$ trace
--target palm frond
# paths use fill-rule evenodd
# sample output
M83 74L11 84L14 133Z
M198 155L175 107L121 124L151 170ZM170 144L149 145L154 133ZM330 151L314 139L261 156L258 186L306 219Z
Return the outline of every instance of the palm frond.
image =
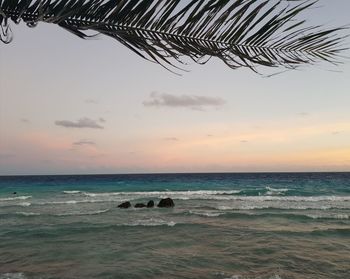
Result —
M305 20L297 19L298 15L313 6L318 0L144 0L0 0L0 10L1 40L7 44L12 38L9 26L9 19L17 23L22 20L32 27L41 21L56 24L81 38L88 38L93 31L113 38L142 57L168 68L181 66L188 56L197 63L206 63L210 57L218 58L231 68L247 67L255 71L257 66L295 68L304 64L312 64L322 61L337 64L345 36L341 35L347 27L324 29L320 26L307 26Z

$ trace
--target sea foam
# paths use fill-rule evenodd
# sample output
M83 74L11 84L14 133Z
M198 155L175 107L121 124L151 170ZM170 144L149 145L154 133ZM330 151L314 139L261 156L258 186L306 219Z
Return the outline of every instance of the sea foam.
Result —
M70 191L63 191L64 194L78 194L82 192L77 190L72 190Z
M5 274L0 274L0 279L26 279L27 277L22 273L3 273Z
M102 210L93 211L83 212L75 212L69 213L55 214L53 215L62 217L65 216L76 216L93 215L97 215L108 212L111 210L109 209L106 209Z
M0 198L0 202L14 201L17 200L24 200L32 198L32 196L18 196L14 197L10 197L4 198Z
M239 190L217 190L219 191L211 190L198 190L196 191L160 191L138 192L116 192L98 193L82 192L83 195L90 197L98 197L103 198L117 196L122 197L126 197L135 199L140 198L147 198L151 197L160 198L170 197L174 199L183 200L199 199L208 200L226 200L259 201L305 201L309 202L328 201L350 201L350 196L279 196L275 194L273 195L250 196L236 195L242 192ZM276 189L268 188L275 193L279 193L288 191L288 189Z
M41 214L40 213L28 212L17 212L14 214L25 216L40 216Z
M172 221L166 221L162 219L150 218L148 219L137 220L135 221L130 223L122 224L125 226L164 226L164 225L172 227L176 225L176 223Z

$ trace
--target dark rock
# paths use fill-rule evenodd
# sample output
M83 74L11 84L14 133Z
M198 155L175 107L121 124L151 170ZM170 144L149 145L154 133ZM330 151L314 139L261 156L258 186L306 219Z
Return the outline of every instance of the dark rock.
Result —
M117 206L120 208L127 208L131 207L131 203L128 201L126 202L124 202Z
M136 203L134 207L137 208L142 208L146 207L146 205L142 203L137 203L137 205Z
M14 195L18 194L16 193L18 192L13 192Z
M158 202L158 207L174 207L175 204L174 203L172 199L170 198L164 198L166 199L161 199L159 203Z
M151 200L147 203L147 207L150 208L154 207L154 202L155 201Z

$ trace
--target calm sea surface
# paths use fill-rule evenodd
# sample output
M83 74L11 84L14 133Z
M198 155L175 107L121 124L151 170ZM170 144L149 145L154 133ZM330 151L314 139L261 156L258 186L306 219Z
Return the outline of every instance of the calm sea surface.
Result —
M0 279L51 278L188 278L241 279L350 279L350 173L261 173L257 174L169 174L123 175L51 176L34 176L0 177ZM157 203L163 197L172 197L176 207L169 209L160 208L120 209L116 206L124 201L147 203L151 199Z

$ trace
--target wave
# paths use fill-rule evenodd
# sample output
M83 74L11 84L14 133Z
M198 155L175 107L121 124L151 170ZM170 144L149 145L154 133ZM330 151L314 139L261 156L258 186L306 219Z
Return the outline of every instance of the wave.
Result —
M63 191L64 194L78 194L82 192L77 190L72 190L70 191Z
M54 214L54 216L60 216L58 217L69 216L76 216L93 215L97 215L105 213L110 211L110 209L103 209L105 210L101 210L86 212L82 212L70 213Z
M191 210L181 213L187 215L187 214L208 217L213 217L236 218L257 218L270 217L279 218L298 219L327 220L349 220L349 214L338 213L322 214L293 213L285 212L275 212L277 213L269 212L264 213L256 212L246 212L238 210L236 211L223 212L213 211L202 211Z
M32 198L32 196L16 196L16 197L0 198L0 202L14 201L17 200L24 200Z
M38 216L42 215L40 213L28 212L15 212L16 215L29 216Z
M26 279L27 277L22 273L2 273L4 274L0 274L0 279Z
M31 206L31 203L29 202L19 202L21 203L9 204L0 204L0 207L18 207L16 206L25 207Z
M176 223L172 221L167 221L160 219L151 218L149 219L137 220L133 222L129 223L122 224L122 226L166 226L172 227L176 225Z
M227 275L226 273L222 272L213 273L218 276L219 276L224 279L248 279L248 277L243 276L239 275ZM280 275L276 274L272 275L266 275L269 277L263 276L265 277L258 276L260 277L249 277L249 278L254 279L283 279ZM228 276L230 277L227 277Z
M268 186L264 188L267 190L266 195L283 195L290 190L287 188L283 188L277 189L279 188L273 188Z
M102 210L91 211L83 212L73 212L57 214L47 213L29 212L18 212L1 214L1 215L6 216L14 216L12 215L19 216L29 217L36 216L55 216L59 217L68 216L76 216L93 215L97 215L105 213L110 211L110 209L104 209Z
M264 210L268 209L273 210L324 210L322 211L337 209L350 209L350 204L342 205L337 204L327 205L315 203L311 204L289 203L276 204L270 203L272 204L266 204L262 203L260 204L254 203L256 204L250 204L228 205L221 205L213 207L213 209L226 211L231 210Z
M161 198L170 197L176 200L212 200L255 201L288 201L303 202L301 201L309 202L332 201L350 201L350 196L337 196L333 195L327 196L278 196L282 193L289 191L289 189L276 189L269 187L265 187L273 194L269 195L252 196L240 195L244 190L208 190L186 191L160 191L138 192L110 192L102 193L80 192L84 195L91 198L97 197L104 198L117 196L131 199L148 198L152 197L155 198Z
M83 195L90 197L98 197L121 196L131 196L152 197L157 197L180 196L184 196L189 197L194 196L198 197L202 196L225 195L232 195L237 194L241 192L241 190L200 190L192 191L188 190L190 191L151 191L139 192L141 191L135 192L114 192L98 193L86 192L82 192Z
M309 214L305 215L313 219L333 219L344 220L348 220L349 218L349 214L341 214L327 215Z
M222 212L221 213L219 212L213 212L197 211L189 210L187 213L194 215L202 216L207 217L216 217L226 214Z
M68 200L66 201L52 201L42 202L32 203L35 205L57 205L72 204L89 203L101 203L108 202L105 200Z
M317 229L312 231L311 233L315 235L327 235L332 234L330 235L344 236L349 237L350 235L350 229L348 228L328 228L326 229Z
M282 197L276 196L235 196L230 198L232 199L230 200L255 201L282 201L303 202L311 202L330 201L350 201L350 196L297 196L286 196Z
M247 210L272 208L289 209L322 209L326 210L334 208L350 208L350 204L346 202L350 201L350 196L329 196L307 197L291 196L287 197L275 196L236 196L218 197L214 195L208 196L204 195L198 196L195 194L184 195L174 194L168 195L160 195L160 198L170 197L175 200L207 200L231 202L229 205L225 204L217 206L216 209L223 210L245 209ZM107 203L105 202L115 203L127 201L131 201L144 198L154 198L154 192L149 192L145 195L139 196L132 195L134 192L129 196L122 196L125 194L122 194L117 197L105 196L105 197L98 195L94 196L96 199L91 198L87 199L57 200L32 202L33 205L62 205L90 203ZM10 206L16 206L22 204L13 204Z
M223 190L222 191L208 190L200 190L196 191L160 191L138 192L116 192L98 193L82 192L83 195L90 197L100 197L123 196L135 196L139 198L146 197L156 197L160 198L167 197L172 197L173 199L186 200L193 199L236 200L266 201L334 201L350 201L350 196L334 196L336 195L328 196L276 196L272 195L260 196L246 196L236 195L242 192L242 190L231 190L227 191ZM267 187L271 191L276 193L289 191L289 189L274 189Z

